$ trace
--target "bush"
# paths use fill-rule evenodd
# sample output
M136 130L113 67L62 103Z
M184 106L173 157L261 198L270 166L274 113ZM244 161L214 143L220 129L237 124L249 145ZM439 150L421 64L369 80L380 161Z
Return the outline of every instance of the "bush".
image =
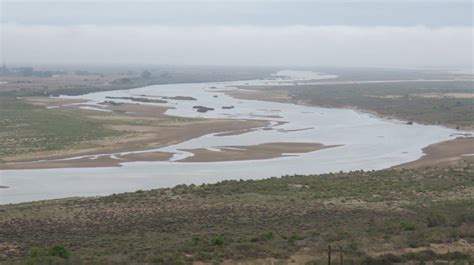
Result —
M69 258L70 254L69 251L66 250L64 246L58 245L57 245L53 247L49 250L49 255L51 256L55 256L60 257L65 259Z
M415 225L414 223L406 222L402 222L401 221L400 226L403 231L414 231L415 229Z
M436 227L446 225L447 221L445 217L439 214L436 214L432 213L426 218L426 222L428 227Z
M271 240L275 237L274 236L273 232L266 232L268 233L264 233L262 236L263 239L269 241L267 240Z
M224 244L224 240L221 235L218 235L214 236L211 240L211 244L214 246L222 246Z
M66 250L65 246L57 245L47 250L37 247L33 247L30 249L28 261L27 259L26 263L27 265L44 264L59 264L64 263L64 261L70 257L70 253Z

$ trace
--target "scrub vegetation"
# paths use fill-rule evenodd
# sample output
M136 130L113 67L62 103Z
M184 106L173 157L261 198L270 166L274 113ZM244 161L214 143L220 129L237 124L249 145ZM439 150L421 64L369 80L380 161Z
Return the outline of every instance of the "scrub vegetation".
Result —
M396 117L404 120L432 124L440 124L463 128L471 128L474 123L474 87L472 81L422 81L418 82L396 82L352 84L330 84L281 86L268 88L260 87L255 88L273 92L283 92L290 96L294 101L303 102L314 105L326 107L351 107L363 110L372 111L385 116Z
M347 264L380 264L455 261L459 264L472 261L474 237L474 164L468 160L458 167L370 171L359 171L306 176L287 176L262 180L224 181L217 184L181 186L171 188L120 194L96 198L76 198L0 206L0 254L0 258L7 264L20 264L31 259L39 248L45 251L59 245L67 249L68 256L64 258L52 257L68 264L128 264L132 263L157 264L182 264L194 262L250 261L256 259L275 258L283 263L296 254L305 256L307 264L324 264L326 260L324 249L328 244L341 246L348 251L345 255Z
M102 122L88 118L79 112L75 111L49 109L39 106L33 105L21 99L8 97L0 97L0 157L10 155L15 155L41 151L59 150L88 141L119 135L120 132L104 128Z

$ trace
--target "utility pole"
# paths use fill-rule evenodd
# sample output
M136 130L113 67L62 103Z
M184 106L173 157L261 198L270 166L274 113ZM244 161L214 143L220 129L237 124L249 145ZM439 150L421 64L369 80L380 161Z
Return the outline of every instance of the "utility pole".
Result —
M340 258L340 265L343 265L343 253L342 246L339 246Z
M328 245L328 265L331 265L331 247L332 246Z
M323 250L328 252L328 258L327 265L331 265L331 258L332 252L335 252L337 255L337 252L339 252L340 264L338 265L344 265L343 254L345 252L349 252L343 250L342 246L340 246L337 248L331 248L331 245L328 245L328 248Z

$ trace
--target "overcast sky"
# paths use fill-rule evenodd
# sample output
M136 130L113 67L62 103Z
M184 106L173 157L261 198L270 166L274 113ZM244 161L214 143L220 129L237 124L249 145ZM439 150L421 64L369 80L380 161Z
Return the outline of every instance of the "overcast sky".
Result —
M392 1L388 0L370 1L308 1L304 2L286 1L240 1L202 2L198 1L150 2L122 2L102 1L47 3L39 1L31 2L19 0L1 3L1 61L10 64L109 64L114 63L241 65L298 65L416 68L473 68L473 4L469 1Z

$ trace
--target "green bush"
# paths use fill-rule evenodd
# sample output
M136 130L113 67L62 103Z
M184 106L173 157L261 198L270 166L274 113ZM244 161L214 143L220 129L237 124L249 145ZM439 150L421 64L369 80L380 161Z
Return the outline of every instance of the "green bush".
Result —
M27 265L44 264L62 264L70 257L70 253L66 250L65 246L57 245L47 250L37 247L33 247L30 249L29 256L26 262Z
M224 244L224 240L221 235L217 235L213 237L212 236L211 243L214 246L222 246Z
M69 251L66 250L64 246L58 245L57 245L53 247L49 250L49 255L51 256L55 256L60 257L65 259L69 258L70 254Z
M408 222L402 222L401 221L400 226L403 231L414 231L416 227L414 223Z

